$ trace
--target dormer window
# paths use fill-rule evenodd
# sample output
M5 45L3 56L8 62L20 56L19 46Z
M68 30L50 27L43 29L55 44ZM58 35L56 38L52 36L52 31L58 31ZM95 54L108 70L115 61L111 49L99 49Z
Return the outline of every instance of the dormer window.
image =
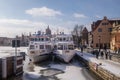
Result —
M103 26L110 24L108 23L102 23Z

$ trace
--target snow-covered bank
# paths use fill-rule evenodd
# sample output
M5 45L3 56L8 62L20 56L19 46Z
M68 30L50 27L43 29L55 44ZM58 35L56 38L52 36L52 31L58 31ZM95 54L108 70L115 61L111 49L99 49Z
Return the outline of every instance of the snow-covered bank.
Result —
M10 46L0 46L0 58L7 57L8 56L15 55L15 48L14 48ZM27 54L27 48L29 47L18 47L17 50L18 54L20 52L26 52Z
M89 53L80 53L80 51L78 51L77 54L78 55L85 59L85 60L89 61L93 63L97 63L97 64L101 63L103 64L98 67L101 67L106 70L119 77L120 77L120 63L114 62L110 60L102 59L96 59L95 56Z

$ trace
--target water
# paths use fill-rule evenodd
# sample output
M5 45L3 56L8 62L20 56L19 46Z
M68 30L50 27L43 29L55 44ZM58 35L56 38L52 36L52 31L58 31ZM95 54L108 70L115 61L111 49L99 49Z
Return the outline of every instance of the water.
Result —
M80 62L75 59L72 60L71 63L67 64L63 63L58 60L53 56L52 59L50 59L47 61L42 62L38 64L33 64L33 63L29 61L29 57L27 56L26 55L26 60L22 63L24 63L24 71L23 75L15 77L10 78L7 80L74 80L72 79L77 80L98 80L97 77L90 73L89 70L85 69L87 68L83 66ZM10 54L12 53L13 55L14 49L15 48L7 47L0 47L0 53L1 51L0 56L3 52L7 54L10 53ZM27 54L27 48L25 47L21 47L23 48L18 48L19 51L25 51Z

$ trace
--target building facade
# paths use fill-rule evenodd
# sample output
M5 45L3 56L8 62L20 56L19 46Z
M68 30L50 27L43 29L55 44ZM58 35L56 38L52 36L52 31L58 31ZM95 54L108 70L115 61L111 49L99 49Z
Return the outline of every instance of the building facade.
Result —
M104 47L109 48L110 48L111 34L112 29L113 27L113 23L116 22L120 23L120 20L110 20L106 18L108 17L105 17L101 20L99 20L95 22L93 22L92 26L91 24L93 39L93 48L106 48Z
M88 47L91 47L92 49L93 45L93 36L91 30L88 34Z
M111 49L114 50L118 50L120 47L120 23L119 25L116 21L116 23L114 23L113 28L111 34L111 40L110 45L111 43Z
M82 45L86 45L87 47L88 43L88 31L86 27L85 26L82 32Z
M13 38L4 37L0 37L0 46L11 46L12 44L12 42Z

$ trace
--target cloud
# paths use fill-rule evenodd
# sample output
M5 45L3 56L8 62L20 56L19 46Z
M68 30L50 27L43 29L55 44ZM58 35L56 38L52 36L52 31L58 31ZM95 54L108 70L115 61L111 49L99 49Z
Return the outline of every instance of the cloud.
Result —
M78 13L74 13L73 16L76 18L85 18L88 17L83 14Z
M44 26L47 26L47 24L43 22L34 22L29 20L25 20L13 19L0 19L0 28L1 32L0 30L0 36L11 37L16 37L14 36L19 35L23 33L27 33L32 32L32 33L36 31L37 30L44 30Z
M33 33L39 30L44 31L45 33L45 29L46 29L48 25L47 22L33 21L28 20L24 19L10 19L4 18L6 19L0 19L0 31L1 29L0 33L0 37L15 37L17 35L22 35L20 34L24 33L28 34L29 32ZM52 33L57 33L58 28L60 33L61 32L64 31L66 33L70 33L70 32L74 26L75 23L71 21L65 21L58 24L54 24L54 23L49 24L50 28L52 31Z
M44 16L49 17L53 17L58 15L62 15L63 14L59 11L45 7L40 7L42 8L33 8L25 11L26 13L36 17L39 16L41 16L46 17Z
M97 18L101 18L102 17L98 15L94 16Z

